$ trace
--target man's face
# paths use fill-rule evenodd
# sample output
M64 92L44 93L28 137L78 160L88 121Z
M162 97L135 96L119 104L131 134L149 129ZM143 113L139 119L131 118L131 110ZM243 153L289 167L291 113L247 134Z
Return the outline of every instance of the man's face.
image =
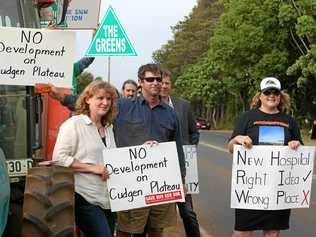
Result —
M137 87L136 89L135 85L128 83L126 84L125 85L123 91L123 96L128 99L134 99L132 98L136 97Z
M162 80L162 84L160 94L161 96L165 97L170 95L171 87L171 78L169 77L163 77Z
M154 72L146 71L143 78L140 80L140 84L142 89L142 94L145 96L158 96L160 92L161 88L161 83L162 85L161 78L161 74L158 72Z

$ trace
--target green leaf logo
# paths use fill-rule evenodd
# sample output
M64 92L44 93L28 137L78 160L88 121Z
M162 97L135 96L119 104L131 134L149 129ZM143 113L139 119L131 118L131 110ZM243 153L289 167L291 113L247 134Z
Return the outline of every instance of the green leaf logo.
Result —
M269 80L265 83L267 84L276 85L276 84L273 80Z

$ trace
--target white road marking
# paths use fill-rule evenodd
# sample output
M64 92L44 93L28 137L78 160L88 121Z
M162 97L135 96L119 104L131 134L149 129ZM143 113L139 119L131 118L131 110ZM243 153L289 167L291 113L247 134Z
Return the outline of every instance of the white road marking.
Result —
M228 153L231 153L227 150L229 149L225 149L221 147L213 145L203 142L199 142L199 145L201 145L209 147L216 150Z

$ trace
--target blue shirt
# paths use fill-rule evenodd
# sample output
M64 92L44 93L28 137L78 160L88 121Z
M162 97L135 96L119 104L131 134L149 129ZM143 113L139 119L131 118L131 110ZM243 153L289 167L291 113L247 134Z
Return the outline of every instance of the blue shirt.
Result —
M168 105L161 101L155 107L151 108L150 107L142 95L132 100L130 100L123 98L117 100L118 109L118 113L114 121L114 131L117 147L131 146L140 145L149 140L155 140L158 142L176 141L180 167L182 176L185 177L185 167L184 154L182 148L182 143L178 117L174 110Z

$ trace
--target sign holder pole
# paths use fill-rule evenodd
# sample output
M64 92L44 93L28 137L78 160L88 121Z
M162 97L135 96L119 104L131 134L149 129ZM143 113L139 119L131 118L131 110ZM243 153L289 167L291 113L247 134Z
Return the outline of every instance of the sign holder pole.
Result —
M108 56L108 83L110 83L110 70L111 62L111 58L112 57Z

